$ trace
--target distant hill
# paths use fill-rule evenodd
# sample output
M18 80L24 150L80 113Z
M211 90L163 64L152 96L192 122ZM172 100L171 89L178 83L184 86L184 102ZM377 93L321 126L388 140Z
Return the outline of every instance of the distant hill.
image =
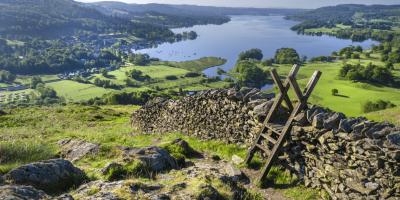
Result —
M293 14L305 11L300 9L280 9L258 8L240 8L218 7L206 6L184 5L154 4L130 4L119 2L108 1L104 2L99 2L88 4L86 5L96 9L107 15L123 17L125 18L144 21L150 23L164 25L170 27L174 27L191 26L197 24L221 24L230 20L229 15L286 15Z
M156 27L152 27L149 25L144 26L141 24L103 14L103 13L95 9L86 6L82 3L79 3L72 0L0 0L0 34L11 36L17 35L30 37L33 36L42 37L47 37L65 35L70 35L77 32L93 32L98 33L121 32L129 32L133 33L138 30L149 29L157 29Z
M221 7L206 6L184 5L155 4L128 4L120 2L107 1L94 3L92 5L98 6L100 10L104 13L122 14L135 13L156 12L164 14L173 15L195 15L204 16L227 15L285 15L297 13L302 12L307 10L299 9L289 9L267 8L243 8Z
M400 5L370 5L348 4L344 4L342 5L323 7L317 9L299 13L292 14L288 17L291 19L300 20L302 21L313 20L334 23L350 24L358 19L362 18L366 20L375 19L377 18L382 19L388 19L394 16L400 17Z

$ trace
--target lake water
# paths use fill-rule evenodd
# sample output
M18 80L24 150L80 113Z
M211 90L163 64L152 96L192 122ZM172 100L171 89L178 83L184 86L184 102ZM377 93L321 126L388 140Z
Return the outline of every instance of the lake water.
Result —
M323 55L329 55L333 52L350 45L359 45L364 48L368 48L373 44L378 44L377 42L369 40L362 42L354 42L329 36L316 36L300 35L289 29L299 22L293 21L285 20L283 16L232 16L232 20L222 25L202 25L186 28L172 29L176 33L193 30L197 32L199 36L196 40L190 40L174 43L165 43L153 48L140 50L136 52L146 53L153 57L161 58L161 60L176 61L181 61L190 60L207 56L212 56L221 57L227 59L227 63L219 67L227 71L234 66L240 52L253 48L258 48L262 50L265 58L272 58L276 50L283 47L288 47L296 49L301 56L306 56L310 58ZM203 71L207 76L216 76L216 72L217 66Z

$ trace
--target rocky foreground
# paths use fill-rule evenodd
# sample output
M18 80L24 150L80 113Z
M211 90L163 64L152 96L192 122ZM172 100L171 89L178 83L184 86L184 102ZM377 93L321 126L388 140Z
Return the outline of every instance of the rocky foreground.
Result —
M67 139L58 142L61 150L60 154L61 158L54 159L27 164L14 169L1 177L0 182L0 199L7 200L41 200L46 199L71 200L75 199L92 200L147 199L161 200L172 199L264 199L268 196L260 197L249 191L251 185L248 178L232 163L222 160L217 156L209 156L193 150L186 141L178 139L162 147L154 146L139 148L117 146L111 151L117 151L119 156L115 157L112 162L107 163L97 172L102 175L100 179L95 180L73 164L88 156L97 156L102 146L81 140Z

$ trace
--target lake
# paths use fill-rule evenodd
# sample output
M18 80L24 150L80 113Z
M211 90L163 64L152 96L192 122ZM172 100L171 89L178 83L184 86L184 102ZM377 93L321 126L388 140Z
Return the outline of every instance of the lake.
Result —
M164 43L154 48L144 49L135 52L146 53L153 57L160 58L161 60L176 61L182 61L195 59L207 56L212 56L221 57L227 59L227 63L220 67L226 71L232 68L235 64L238 56L240 52L253 48L258 48L262 50L265 58L272 58L276 50L283 47L288 47L296 49L301 56L306 56L310 58L323 55L329 55L333 52L350 45L359 45L365 48L369 48L373 44L379 43L371 40L360 42L353 42L350 40L340 39L330 36L318 36L300 35L289 29L299 22L287 20L282 16L231 16L231 21L222 25L200 25L188 28L183 28L173 29L173 32L178 33L193 30L199 34L197 40L189 40L173 43ZM217 76L216 69L219 67L214 67L205 70L204 73L208 76Z

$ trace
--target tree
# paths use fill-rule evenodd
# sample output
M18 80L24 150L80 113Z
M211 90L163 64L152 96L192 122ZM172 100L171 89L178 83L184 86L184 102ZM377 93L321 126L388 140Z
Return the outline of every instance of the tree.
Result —
M263 56L262 50L258 49L254 48L256 49L251 49L240 53L239 56L238 60L240 61L243 60L251 60L249 59L260 60L258 61L262 60Z
M100 70L100 74L101 73L103 77L107 77L108 76L108 72L105 68L101 68Z
M38 84L42 83L42 84L44 83L40 77L36 76L35 76L31 78L31 82L30 86L32 89L36 89L38 85Z
M275 54L275 59L274 59L276 63L281 64L295 64L300 63L300 57L296 50L292 48L280 48L282 49L278 49Z
M140 66L144 66L150 63L150 56L147 54L142 54L138 53L140 54L130 54L128 58L129 62L133 63L132 64Z
M127 72L126 73L127 77L129 77L136 80L141 81L151 80L150 79L152 78L148 75L143 75L143 72L139 70L133 69Z
M339 92L338 89L335 88L331 90L332 95L334 96L338 95Z
M16 75L9 72L10 71L0 70L0 82L2 82L7 83L5 82L11 83L15 81L16 77Z
M265 85L267 81L268 73L267 73L257 66L256 63L249 61L242 61L238 62L233 70L234 73L236 73L235 76L239 85L242 86L251 87L255 87L260 88Z
M226 73L226 71L221 68L217 68L217 73L218 75L222 75Z
M263 65L266 66L272 66L274 62L274 60L272 59L267 59L263 61Z
M390 70L394 70L394 67L393 63L389 62L388 61L385 65L386 68Z

